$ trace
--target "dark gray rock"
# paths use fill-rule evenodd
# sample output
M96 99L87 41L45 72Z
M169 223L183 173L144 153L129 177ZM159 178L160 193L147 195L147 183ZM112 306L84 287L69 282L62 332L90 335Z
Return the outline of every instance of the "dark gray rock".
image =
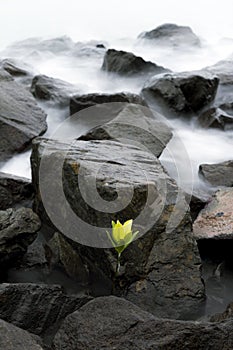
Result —
M47 75L38 75L33 78L31 88L31 93L37 98L41 100L50 101L61 106L65 106L69 104L70 98L74 93L77 93L77 87L65 81L46 76Z
M26 331L19 328L13 325L2 320L0 320L0 347L1 349L10 350L43 350L43 349L39 344L39 340Z
M28 179L19 177L12 175L0 172L0 210L4 210L14 206L16 206L20 203L22 205L24 205L32 200L34 195L33 187L31 183Z
M6 71L13 77L22 77L31 76L34 72L34 68L29 65L19 60L10 58L9 58L1 60L0 63L0 67L4 69Z
M70 100L70 114L72 115L79 112L84 109L95 106L95 105L109 103L117 103L115 102L128 103L139 104L144 106L148 106L147 105L144 99L138 95L127 92L118 92L120 93L106 94L101 94L97 93L81 95L77 95L73 96ZM119 112L119 110L117 110L117 115Z
M118 140L127 144L137 144L138 143L146 148L157 157L159 157L172 137L172 130L162 121L161 121L158 113L154 112L152 117L148 116L150 110L138 105L130 104L126 104L125 108L114 118L114 120L104 124L100 127L95 128L79 139L84 140Z
M225 311L221 313L217 314L214 315L210 317L210 321L213 322L220 322L228 320L232 320L233 318L233 303L230 303L227 307Z
M196 243L191 232L191 221L188 207L183 194L179 191L176 184L166 173L159 162L151 153L132 145L128 145L112 141L77 141L73 146L67 143L37 138L34 143L31 161L33 172L33 181L36 193L35 209L45 221L51 225L45 212L44 205L50 213L52 220L75 250L90 272L97 268L110 281L114 279L116 256L114 251L107 249L101 249L88 247L82 244L87 244L93 247L111 247L106 234L106 229L110 226L111 220L118 219L124 221L129 218L135 219L141 214L140 224L134 224L141 234L148 232L129 246L122 255L122 273L117 281L114 281L114 292L125 297L146 309L157 314L169 317L184 317L190 312L195 313L197 307L204 297L204 289L200 275L200 259ZM108 212L111 202L116 200L116 187L121 210L114 207ZM62 164L63 180L58 178L59 164ZM39 185L39 168L41 172L45 171L44 186L41 176ZM88 186L80 189L79 182L82 178ZM96 188L104 202L94 195ZM74 211L75 215L70 217L69 207ZM83 220L77 224L77 217ZM88 229L83 223L89 223ZM60 191L65 194L65 201ZM43 185L45 190L41 196ZM133 196L131 192L133 186Z
M0 285L0 318L21 328L35 334L45 337L54 333L59 327L63 319L69 314L73 312L92 299L85 295L66 295L60 286L54 285L32 284L25 283L19 284L9 284L5 283Z
M134 74L149 75L147 74L153 75L170 71L170 70L166 69L163 67L159 66L154 63L146 61L142 58L134 55L133 53L111 49L110 49L105 53L104 61L102 66L102 70L115 73L122 75L129 76L136 75Z
M154 317L150 314L143 311L131 303L119 298L111 297L97 298L84 306L76 312L67 317L55 337L54 344L54 350L93 350L97 349L116 350L195 350L205 349L218 350L228 350L233 347L232 320L217 324L196 322L186 322L173 320L161 319Z
M215 186L220 186L233 187L233 161L227 161L222 163L214 164L201 164L199 168L199 175L206 180L212 185Z
M5 211L0 211L0 263L3 264L11 262L20 257L26 252L27 248L34 240L41 225L40 221L38 217L31 209L27 208L22 208L18 209L8 209Z
M144 97L150 97L163 107L168 108L173 111L184 114L196 112L211 103L215 99L219 81L217 77L212 75L211 73L198 71L200 72L191 72L168 74L162 76L156 76L150 79L145 85L142 91Z
M164 24L159 26L153 30L140 34L139 38L143 39L147 39L152 41L160 45L173 46L171 47L188 46L200 46L201 42L197 35L193 32L191 28L186 26L179 26L175 24L173 24L167 23L169 24Z
M11 76L5 70L0 70L0 161L5 160L13 154L22 151L30 145L33 138L44 133L47 128L45 113L39 108L31 94L24 89L23 86L15 82Z
M224 130L232 130L233 128L233 114L232 116L222 110L222 109L214 107L210 109L201 114L198 118L198 124L203 127L206 128L214 128Z

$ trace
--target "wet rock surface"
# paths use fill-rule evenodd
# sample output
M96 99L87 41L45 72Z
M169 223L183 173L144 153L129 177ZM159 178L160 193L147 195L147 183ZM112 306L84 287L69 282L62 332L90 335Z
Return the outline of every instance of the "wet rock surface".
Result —
M78 88L71 84L62 80L49 77L45 75L38 75L33 78L31 87L30 91L36 98L41 100L50 101L60 106L66 106L69 104L70 98L74 93L77 93Z
M201 164L199 168L199 175L205 179L209 183L213 186L220 186L233 187L233 161L228 161L224 162L215 164Z
M0 263L4 266L5 264L14 263L17 258L21 257L26 251L28 246L35 240L37 233L41 226L40 220L36 214L29 208L20 208L18 209L8 209L5 211L0 211Z
M13 206L21 205L25 205L27 203L30 205L34 195L33 187L31 183L28 179L0 172L0 210L4 210L9 208Z
M2 320L0 320L0 348L7 350L23 350L21 349L28 350L43 350L43 348L38 344L41 342L28 332Z
M134 55L133 53L122 51L118 51L113 49L109 49L105 54L104 61L102 66L102 70L127 76L132 76L137 74L148 75L148 74L153 75L171 71L163 67L159 66L154 63L146 61L142 58Z
M177 113L190 114L197 112L212 102L215 98L218 86L218 78L210 73L202 71L198 72L187 72L181 73L165 74L162 76L156 76L151 78L145 85L142 91L144 98L149 98L153 100L164 110L168 108L172 111Z
M39 108L31 94L25 90L23 86L14 81L10 74L3 70L0 70L0 161L5 160L15 153L22 151L30 145L33 138L43 134L47 128L45 113Z
M219 129L227 131L228 130L233 130L233 116L229 114L223 110L219 108L211 108L200 115L198 119L198 122L202 127L207 128L212 128Z
M153 43L156 43L161 45L177 47L182 46L200 46L201 42L197 35L193 32L191 28L187 26L180 26L175 24L169 23L161 25L154 29L148 32L141 33L139 37L141 39L145 39L149 40Z
M67 295L60 286L56 285L30 284L26 283L10 284L4 283L0 285L0 318L21 328L30 332L41 336L45 338L54 334L59 327L63 319L69 314L73 312L92 299L90 297L84 294L76 295Z
M56 336L54 342L54 346L55 350L63 349L68 350L82 349L88 350L96 349L101 347L107 349L139 349L184 350L188 349L192 350L207 349L219 350L220 349L226 350L231 349L233 345L232 326L232 319L228 321L216 324L211 323L187 322L163 319L159 319L146 312L143 311L133 304L122 299L113 297L95 299L87 304L79 310L67 317Z
M196 244L191 232L191 222L187 205L183 194L179 197L177 208L176 203L178 192L176 184L166 173L158 160L148 153L132 145L125 145L118 142L108 141L78 141L68 152L63 169L63 186L67 201L78 216L95 227L109 227L111 220L115 219L114 214L108 214L109 201L116 199L116 182L118 187L118 197L124 202L130 187L133 186L134 192L132 200L118 215L119 220L130 217L135 218L145 205L149 182L150 200L149 214L152 224L146 235L131 244L123 254L122 259L122 274L115 284L115 293L122 295L145 309L160 315L171 317L186 317L187 310L192 309L194 314L197 307L204 299L204 289L200 275L200 260ZM65 221L68 225L63 233L87 267L89 271L97 270L104 275L111 281L114 277L116 262L116 256L113 250L92 248L81 245L87 238L91 240L89 244L96 246L111 247L104 228L97 236L86 231L80 227L71 220L67 220L68 213L64 201L60 202L56 200L56 205L52 204L50 196L46 189L46 203L55 214L55 220L59 220L61 224ZM55 165L71 145L39 138L34 144L32 158L33 180L36 192L35 208L42 218L48 222L41 200L38 184L38 174L39 164L44 161L47 179L46 183L51 191L58 194L59 179L55 182L48 166L53 164L52 168L58 169ZM91 208L87 203L94 198L90 185L97 166L100 170L94 182L100 195L107 201L104 208L100 210L99 201L92 203ZM77 181L77 174L83 176L88 179L90 194L86 193L86 203L82 198ZM147 175L145 180L138 171L138 164ZM168 189L164 197L162 184ZM162 214L157 223L158 213L161 209ZM124 195L119 197L122 189ZM143 228L139 226L140 233ZM148 225L148 216L147 221L144 225ZM53 179L51 184L49 178Z
M233 232L233 204L232 200L233 188L227 189L221 189L217 191L213 197L212 201L201 211L198 217L194 223L193 228L194 235L196 239L228 239L232 238Z

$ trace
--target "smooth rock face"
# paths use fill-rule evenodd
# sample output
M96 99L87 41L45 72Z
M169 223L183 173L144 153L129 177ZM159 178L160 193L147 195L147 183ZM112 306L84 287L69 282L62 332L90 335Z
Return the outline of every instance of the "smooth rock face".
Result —
M162 73L170 71L169 70L157 65L154 63L146 61L140 57L136 56L132 53L123 51L118 51L113 49L109 49L105 54L104 61L102 66L102 70L128 76L138 74L157 74Z
M212 185L215 186L220 186L233 187L233 161L227 161L222 163L214 164L201 164L199 168L199 175L206 180Z
M223 130L233 130L233 117L223 110L219 108L210 108L212 109L206 111L198 117L198 122L202 127L207 128L215 128Z
M65 106L69 104L70 98L72 94L77 93L77 88L73 85L67 82L62 80L49 77L45 75L38 75L33 78L31 88L31 92L34 96L35 97L41 100L49 101L53 102L62 106Z
M233 237L233 187L228 189L222 189L216 192L212 200L200 213L197 219L194 223L193 228L193 232L196 239L229 239Z
M164 24L160 26L151 31L140 34L139 38L143 39L147 39L159 44L159 45L174 46L172 47L183 46L187 46L185 45L192 46L200 46L200 39L195 35L190 27L184 26L179 26L175 24L171 24L167 23L169 24Z
M113 297L106 297L104 298L98 298L90 302L77 311L66 318L59 331L55 336L54 345L54 350L86 350L103 349L110 350L114 349L119 350L180 350L192 350L209 349L217 350L221 349L226 350L233 348L232 320L217 324L210 323L186 322L156 318L150 314L143 311L133 304L122 299Z
M107 103L113 103L117 102L126 103L140 104L139 105L147 106L146 102L145 101L141 96L134 94L126 92L118 92L120 93L108 94L102 94L96 93L92 94L78 95L73 96L70 100L70 114L72 115L79 112L84 109L95 106L95 105ZM117 115L119 112L119 110L117 110Z
M163 106L169 108L169 109L178 113L189 113L198 111L214 100L217 91L218 83L218 78L210 73L204 72L186 72L182 73L166 74L162 76L156 76L150 79L145 85L142 91L143 97L150 97Z
M4 210L16 205L20 203L23 204L33 199L34 193L33 188L31 183L28 179L19 177L12 175L0 172L0 210Z
M31 209L25 208L18 209L8 209L5 211L0 211L0 263L3 264L11 262L15 259L21 256L25 253L27 248L34 240L39 229L41 225L40 221L38 217Z
M24 283L20 284L10 284L4 283L0 285L0 318L19 327L35 334L45 336L55 332L58 328L65 317L69 314L73 312L92 299L90 297L83 295L66 295L60 286L53 285L33 284Z
M179 191L176 184L166 173L157 159L145 150L132 145L127 145L112 141L78 141L72 145L52 140L38 139L34 143L33 151L31 160L33 172L33 182L36 193L35 208L45 222L49 223L43 205L47 208L59 227L65 224L63 234L81 258L83 264L87 266L89 271L97 269L110 280L113 279L116 266L116 256L114 250L87 247L81 244L87 242L94 247L111 247L105 228L109 227L112 220L118 219L124 221L129 218L135 219L141 213L140 224L134 226L142 233L148 226L148 232L129 246L122 255L122 273L116 283L115 293L123 295L145 309L160 315L170 317L183 317L190 312L195 313L197 305L204 300L204 289L200 275L200 260L196 244L191 232L191 220L189 214L189 209L182 193L177 197ZM39 168L42 174L45 170L45 190L42 203L39 188ZM108 208L117 199L121 204L119 211ZM93 234L90 228L81 223L77 224L77 217L88 223L93 229ZM62 164L63 180L59 179L59 164ZM69 211L70 206L77 216L71 217ZM65 201L60 192L60 183L66 199ZM104 228L96 236L96 231L98 227ZM127 197L133 186L133 196ZM40 190L43 181L40 177ZM106 201L101 202L99 195ZM99 194L95 198L96 188ZM82 181L88 185L83 187ZM150 204L145 204L148 198ZM118 192L118 197L116 197L116 188ZM158 220L160 210L162 214Z
M5 70L0 70L0 161L4 160L17 152L23 151L27 147L29 146L33 138L44 133L47 128L45 113L39 108L31 94L24 89L23 86L15 82L11 76Z
M158 113L154 112L152 117L148 116L150 110L146 108L132 104L127 105L118 115L114 120L92 130L80 138L82 140L117 140L127 144L139 144L139 146L143 146L150 151L157 157L159 157L172 137L172 131L161 119L161 117Z
M1 349L10 350L43 350L41 346L39 345L35 339L30 333L2 320L0 320L0 347Z

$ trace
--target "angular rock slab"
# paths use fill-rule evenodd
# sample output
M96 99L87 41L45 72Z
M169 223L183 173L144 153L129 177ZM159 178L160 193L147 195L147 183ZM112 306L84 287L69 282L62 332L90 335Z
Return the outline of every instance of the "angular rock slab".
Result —
M0 161L7 159L15 153L20 152L29 146L33 138L42 134L47 130L46 114L40 109L32 95L20 84L16 83L10 75L5 70L0 70Z
M0 172L0 210L4 210L9 208L15 205L20 203L24 203L26 201L30 201L33 197L34 194L32 185L30 181L28 179Z
M228 189L222 189L216 192L212 200L200 213L198 217L194 223L193 228L194 237L198 240L199 239L229 239L233 238L233 187Z
M219 79L211 73L202 71L187 72L159 75L151 78L145 85L142 91L144 98L151 98L158 102L162 107L166 107L178 113L191 113L198 111L213 101L216 95Z
M201 164L199 167L199 175L201 176L211 184L211 185L216 186L220 186L233 187L233 161L227 161L222 163L214 164Z
M43 350L36 340L30 333L2 320L0 320L0 347L1 349L10 350Z
M136 74L155 74L153 75L171 71L163 67L159 66L154 63L147 61L140 57L134 55L133 53L111 49L110 49L105 53L104 61L102 66L102 70L115 73L122 75L128 76L132 76Z
M226 350L233 348L232 321L216 324L197 322L187 322L163 319L156 318L149 313L143 311L133 304L122 299L113 297L105 297L95 299L84 306L76 312L67 317L55 337L54 342L54 350L92 350L96 349L117 350L187 350L195 350L206 349L217 350L221 349Z
M45 336L55 332L58 328L65 317L69 314L73 312L92 299L85 295L66 295L61 287L57 285L29 284L28 283L10 284L4 283L0 285L0 318L21 328L30 332L41 336Z
M8 209L5 211L0 211L0 263L3 264L11 262L23 255L26 251L28 246L33 242L36 237L37 233L41 226L41 223L39 218L31 209L27 208L21 208L17 209Z
M204 298L204 289L200 275L200 259L196 243L191 232L191 221L188 207L183 194L178 189L176 184L166 173L157 159L150 153L135 146L112 141L78 141L72 145L68 143L37 138L34 143L31 161L33 173L33 182L36 192L35 209L46 222L51 224L45 210L46 209L58 229L73 247L81 258L83 264L87 266L89 271L100 270L110 281L114 279L116 260L115 250L101 249L96 247L110 248L111 244L106 235L106 229L110 230L111 220L118 220L124 221L130 218L135 219L134 228L142 234L148 232L129 246L122 255L122 272L116 284L115 293L122 295L148 310L167 317L182 317L191 310L195 309ZM123 209L118 210L116 198L124 204ZM95 190L106 201L102 202L95 194ZM73 218L70 212L70 206L75 214ZM80 189L83 180L86 186ZM116 187L118 191L118 197L116 193ZM136 220L140 214L141 218Z

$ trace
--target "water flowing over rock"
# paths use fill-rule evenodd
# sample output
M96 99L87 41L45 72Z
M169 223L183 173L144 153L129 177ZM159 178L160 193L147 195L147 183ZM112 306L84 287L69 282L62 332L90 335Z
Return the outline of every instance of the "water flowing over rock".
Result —
M154 63L146 61L142 58L134 55L133 53L122 51L118 51L113 49L109 49L105 54L104 61L102 66L102 70L119 74L127 76L131 76L136 74L147 75L153 75L170 71L163 67L159 66Z
M197 112L212 102L215 98L219 82L218 78L210 73L198 71L200 72L189 72L160 75L153 77L146 83L142 91L144 98L150 98L159 104L162 109L167 108L178 113L188 114Z
M66 318L55 338L54 343L55 350L89 350L103 348L107 350L117 349L118 350L149 350L153 349L168 350L198 350L203 349L220 350L228 350L233 347L232 320L216 324L205 322L186 322L156 318L149 313L143 311L133 304L122 299L113 297L106 297L104 298L98 298L90 302L77 311Z
M193 232L196 239L229 239L233 237L233 188L228 188L226 189L221 189L216 192L212 200L200 213L193 226Z
M12 175L0 172L0 210L4 210L9 208L18 204L24 205L32 200L34 193L33 188L31 183L28 179L19 177Z
M36 337L32 336L30 333L2 320L0 320L0 347L1 349L10 350L43 350L43 349L39 344L39 340L37 341Z
M94 247L101 247L106 248L111 246L106 234L112 220L118 219L124 221L129 218L136 219L140 213L141 217L140 225L134 225L142 234L147 227L148 232L129 246L122 256L122 274L116 282L115 292L126 297L145 309L160 315L171 317L184 317L191 311L195 314L197 306L204 300L204 289L200 274L200 260L196 244L191 232L191 220L184 194L180 193L175 183L166 173L157 159L143 148L112 141L78 141L74 144L37 138L34 143L32 156L33 182L36 193L35 208L45 222L50 223L44 209L44 204L63 235L73 247L90 273L97 269L111 281L114 277L116 260L115 251L107 249L99 249ZM120 206L121 210L116 210L116 198L124 205ZM62 164L62 178L59 179L59 163ZM66 199L63 198L59 189L61 184ZM39 178L39 170L41 175L45 170L45 179ZM73 210L76 215L70 216L69 207ZM128 195L133 187L133 192L128 200ZM45 193L40 192L45 185ZM109 211L110 204L115 208ZM82 220L77 224L77 217ZM101 202L99 196L106 201ZM98 193L97 198L95 194L96 188ZM88 229L84 223L89 223ZM84 244L93 246L87 248ZM100 232L96 233L100 227Z
M13 77L22 77L31 76L34 72L34 68L28 64L25 63L19 60L10 58L9 58L1 60L0 63L0 67L4 69L6 71Z
M228 130L233 130L233 115L231 115L219 108L211 108L200 115L198 119L198 122L202 127L207 128L215 128L220 129L225 131Z
M69 104L70 98L74 93L77 93L78 88L71 84L62 80L49 77L45 75L38 75L33 78L31 88L31 93L37 98L41 100L50 101L61 106L66 106Z
M187 26L181 26L174 24L168 23L159 26L153 30L140 34L139 37L141 39L145 39L149 40L154 43L161 45L176 47L183 46L200 46L201 42L197 35L193 32L191 28Z
M33 284L24 283L20 284L10 284L4 283L0 285L0 318L21 328L30 332L44 337L53 333L58 329L63 319L69 314L73 312L92 299L85 295L66 295L60 286L53 285Z
M220 186L233 187L233 161L227 161L222 163L214 164L201 164L199 168L199 174L212 185L215 186Z
M38 217L31 209L27 208L20 208L18 209L8 209L5 211L0 211L0 263L3 265L7 263L11 262L20 257L26 252L27 248L34 240L41 225L40 221Z
M15 82L11 76L5 70L0 70L0 161L7 159L15 153L22 151L29 146L33 138L43 134L47 128L45 113L39 108L31 94L23 88L23 86Z

